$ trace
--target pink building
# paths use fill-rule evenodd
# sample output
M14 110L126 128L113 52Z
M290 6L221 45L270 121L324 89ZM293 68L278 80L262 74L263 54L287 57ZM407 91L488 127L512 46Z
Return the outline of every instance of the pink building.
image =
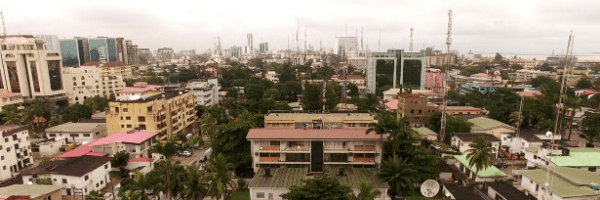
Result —
M434 93L441 93L443 92L442 87L443 89L443 75L442 73L432 72L427 72L426 75L426 85L425 89L431 90Z

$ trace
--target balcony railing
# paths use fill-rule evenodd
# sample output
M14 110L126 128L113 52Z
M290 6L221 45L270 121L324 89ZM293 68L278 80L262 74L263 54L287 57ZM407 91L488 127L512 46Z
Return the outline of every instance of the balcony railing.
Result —
M280 151L280 146L278 145L274 145L272 146L260 146L260 150L265 151Z
M291 146L285 149L287 151L309 151L310 149L309 147L301 146Z
M373 146L368 146L364 147L354 147L354 151L375 151L375 147Z
M354 157L353 160L353 162L359 162L368 163L372 163L374 162L374 158L370 158L358 157Z
M279 157L260 157L260 162L280 162L281 160L281 158Z
M324 150L327 151L349 151L350 149L346 147L325 147Z

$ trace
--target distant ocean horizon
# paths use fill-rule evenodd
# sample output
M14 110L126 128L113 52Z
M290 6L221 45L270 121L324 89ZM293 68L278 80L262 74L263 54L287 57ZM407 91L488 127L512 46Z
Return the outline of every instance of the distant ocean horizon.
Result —
M551 52L546 54L544 53L513 53L515 52L505 53L499 52L503 57L507 58L511 58L515 56L519 57L517 58L527 59L546 60L546 58L552 56ZM573 53L573 55L577 57L579 61L590 60L599 61L600 63L600 52L594 52L592 53ZM482 56L487 57L492 57L496 55L495 51L494 53L481 53ZM555 56L565 56L564 54L555 52Z

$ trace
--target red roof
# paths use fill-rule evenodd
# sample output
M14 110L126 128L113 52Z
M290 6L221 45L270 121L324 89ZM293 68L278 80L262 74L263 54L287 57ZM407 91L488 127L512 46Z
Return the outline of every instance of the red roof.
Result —
M145 158L141 157L139 158L129 159L128 162L151 162L155 159L151 158Z
M106 153L100 153L94 152L90 152L84 155L93 156L105 156L108 154Z
M151 138L158 133L146 132L136 132L130 133L122 132L120 133L116 133L103 138L98 139L92 142L86 144L57 156L58 158L77 157L90 154L96 156L101 154L106 155L105 153L98 153L92 152L93 146L98 145L111 144L117 142L139 144Z
M393 100L389 102L385 103L385 106L392 110L397 110L398 108L398 100L396 99L394 100Z
M6 37L2 40L2 44L9 43L29 43L29 41L24 37Z
M119 61L112 61L105 63L100 62L96 61L92 62L87 62L82 65L85 66L94 66L111 67L116 67L129 66L129 65Z
M381 137L373 132L366 134L367 128L332 129L302 129L268 128L256 128L250 130L247 136L247 139L356 139L377 140Z

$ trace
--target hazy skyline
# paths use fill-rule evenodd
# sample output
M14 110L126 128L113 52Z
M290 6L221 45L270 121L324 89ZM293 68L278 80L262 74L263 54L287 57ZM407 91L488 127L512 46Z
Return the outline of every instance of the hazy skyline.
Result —
M333 47L335 36L344 36L344 25L348 25L348 36L354 36L364 26L364 41L371 51L378 51L379 28L381 28L381 51L392 48L409 50L410 28L414 28L414 50L421 49L425 46L433 46L437 49L445 49L448 18L448 9L453 9L452 48L465 54L470 48L474 53L499 52L532 53L551 53L553 48L557 54L566 49L569 32L573 29L575 37L574 53L599 52L600 38L596 35L600 31L598 5L597 1L322 1L193 1L160 1L160 4L146 1L35 1L5 0L0 2L0 9L4 12L7 34L45 34L58 35L60 39L76 36L93 37L101 36L122 37L131 40L141 48L156 49L162 47L170 47L176 50L196 49L198 53L213 47L215 37L220 36L223 49L227 49L233 45L242 46L247 44L246 34L253 33L255 49L261 41L268 42L270 49L287 49L287 38L296 32L298 22L300 26L299 46L304 47L304 29L308 34L308 42L317 50L321 39L325 48Z

